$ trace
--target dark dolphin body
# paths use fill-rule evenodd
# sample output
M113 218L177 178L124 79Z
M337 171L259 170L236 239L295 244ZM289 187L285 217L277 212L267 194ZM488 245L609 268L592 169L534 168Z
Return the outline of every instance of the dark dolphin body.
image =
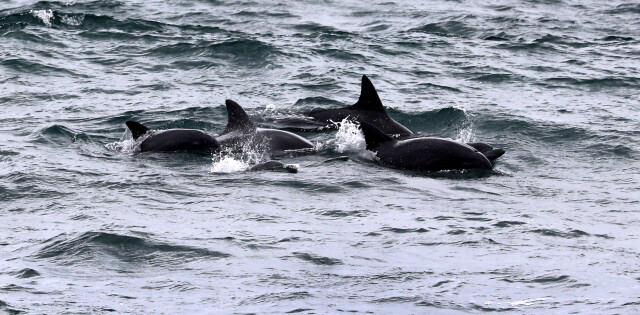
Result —
M500 148L495 148L488 144L479 142L477 143L467 143L467 145L472 147L474 148L486 156L492 162L503 155L506 151L504 149Z
M387 114L375 88L366 75L362 75L361 93L358 102L353 105L344 108L321 110L310 112L306 114L318 121L329 124L332 122L338 122L348 117L360 123L365 122L375 126L386 134L396 137L405 138L415 135L409 129L394 120ZM496 148L484 143L469 143L468 145L476 149L485 155L489 160L493 161L504 154L505 150L500 148Z
M370 124L363 122L361 125L365 138L368 150L376 152L377 156L383 164L389 165L397 168L427 171L433 171L457 169L482 169L487 170L492 169L492 165L485 155L470 146L452 140L432 137L420 137L403 140L397 140L392 138L379 129Z
M219 136L216 139L223 148L242 149L242 146L248 144L258 149L263 149L270 153L298 150L314 150L313 144L302 137L290 132L273 129L257 128L240 105L231 100L226 100L226 106L228 113L228 123L224 132Z
M348 117L358 122L367 122L376 126L385 133L396 136L409 136L414 134L411 131L388 116L380 99L373 85L366 75L362 75L361 93L359 99L355 104L344 108L321 110L314 111L307 113L307 115L322 123L331 124L332 122L339 122Z
M148 151L157 152L186 151L216 151L220 147L218 141L213 137L199 130L191 129L171 129L169 130L157 131L150 134L140 145L141 151L144 152ZM132 121L127 121L126 124L130 130L135 141L150 130L142 124Z

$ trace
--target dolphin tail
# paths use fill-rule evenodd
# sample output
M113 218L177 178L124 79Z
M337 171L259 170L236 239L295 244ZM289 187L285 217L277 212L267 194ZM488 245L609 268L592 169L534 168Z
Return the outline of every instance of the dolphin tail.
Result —
M229 99L227 99L225 103L228 113L228 123L224 132L225 133L236 131L240 131L248 133L254 131L256 127L244 110L239 104Z
M502 156L506 152L504 149L500 148L496 148L486 152L481 152L491 161L493 161Z
M135 140L149 131L149 128L137 122L131 121L126 121L125 123L131 132L134 140Z
M362 75L361 93L359 99L355 104L348 108L356 110L362 110L377 111L386 112L383 105L374 86L373 85L366 75Z
M466 144L474 148L480 152L484 155L491 161L493 161L502 156L506 152L504 149L500 148L495 148L490 145L485 143L478 142L476 143L468 143Z
M361 128L363 132L367 146L367 150L373 150L382 144L391 141L397 141L386 134L376 127L366 122L361 122Z

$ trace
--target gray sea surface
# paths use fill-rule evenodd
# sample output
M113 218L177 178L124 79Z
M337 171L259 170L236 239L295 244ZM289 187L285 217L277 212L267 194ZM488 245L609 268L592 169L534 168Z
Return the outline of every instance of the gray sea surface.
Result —
M535 314L561 313L640 314L640 1L547 0L515 1L252 1L134 0L52 1L6 0L0 2L0 312L13 314L96 313L278 313L325 314L352 313L399 314L504 312ZM495 164L495 172L455 172L419 173L384 167L369 159L356 126L345 122L338 131L301 128L305 111L349 106L358 99L362 74L370 77L391 117L416 132L467 141L482 141L507 150ZM278 156L283 163L298 164L298 173L247 170L252 164L269 159L259 152L236 155L138 153L124 122L133 119L154 129L193 128L219 135L226 125L225 98L241 103L258 126L291 130L315 143L318 154ZM345 154L351 159L322 162Z

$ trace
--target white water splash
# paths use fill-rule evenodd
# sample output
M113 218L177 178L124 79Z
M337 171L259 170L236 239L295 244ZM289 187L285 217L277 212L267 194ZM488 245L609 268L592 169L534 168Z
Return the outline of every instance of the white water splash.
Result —
M340 127L339 128L333 140L337 152L341 153L350 152L358 152L362 151L366 149L366 142L364 136L357 123L349 120L346 118L338 123L333 123Z
M214 154L212 158L212 165L210 171L212 173L227 173L242 172L247 170L253 166L264 161L265 157L265 152L264 148L256 147L253 143L253 141L247 140L240 148L231 149Z
M475 138L476 139L471 126L467 126L469 127L464 128L459 131L458 135L455 140L459 142L464 143L475 142Z
M62 15L61 18L62 23L72 26L76 26L81 25L84 21L84 15L70 16L66 15Z
M127 137L128 133L125 131L120 141L105 144L105 147L109 150L121 153L128 154L132 154L140 152L140 144L155 132L153 131L148 132L140 137L136 140Z
M453 105L451 108L462 111L464 113L466 118L464 122L461 123L459 131L457 137L453 140L463 143L475 142L475 136L473 132L473 125L470 119L471 114L467 112L466 108L462 106L457 105Z
M228 156L218 161L213 163L210 172L215 173L228 173L241 172L247 170L250 166L250 165L240 160L237 160L232 157Z
M136 147L138 148L140 147L136 145L136 141L135 141L131 139L126 139L128 140L124 140L116 142L105 144L105 147L109 150L127 154L131 154L136 152Z
M51 25L51 19L52 19L54 15L52 9L47 9L49 10L30 10L29 13L33 15L35 17L41 20L46 26L50 27Z
M274 104L267 104L263 112L266 114L272 113L276 112L276 105Z

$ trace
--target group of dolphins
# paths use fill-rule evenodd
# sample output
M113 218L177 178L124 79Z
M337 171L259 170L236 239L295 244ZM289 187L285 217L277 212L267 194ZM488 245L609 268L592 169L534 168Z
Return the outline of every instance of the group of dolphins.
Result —
M407 128L389 117L373 85L367 77L363 75L359 100L353 105L342 108L313 111L305 114L319 123L327 124L348 119L359 123L365 138L367 150L374 152L380 163L396 168L425 171L476 169L488 170L493 168L492 161L503 155L506 150L483 143L461 143L450 139L422 136L417 136ZM218 152L224 150L237 151L247 147L257 148L268 153L274 153L292 151L314 151L314 145L299 135L283 130L260 128L255 125L240 105L231 100L225 100L228 113L228 123L223 133L216 137L195 129L172 129L153 132L141 124L133 121L127 121L126 125L130 130L134 140L140 139L140 151L166 152L183 151L201 151ZM270 161L259 165L253 169L287 168L284 164L277 161Z

